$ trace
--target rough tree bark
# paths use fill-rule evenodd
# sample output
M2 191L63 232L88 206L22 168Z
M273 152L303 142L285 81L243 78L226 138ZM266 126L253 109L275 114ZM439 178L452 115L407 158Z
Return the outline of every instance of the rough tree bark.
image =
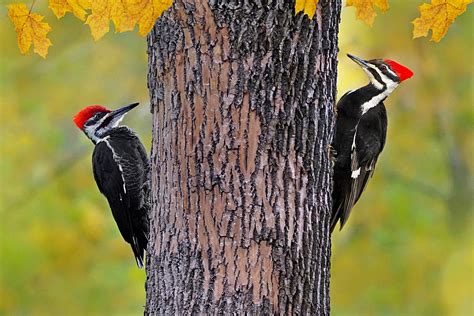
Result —
M329 314L330 234L329 230L331 179L330 144L333 130L337 67L337 39L341 0L320 0L317 12L312 21L302 14L294 15L294 2L282 0L178 0L158 21L148 38L149 68L149 84L153 117L151 234L147 264L147 293L146 314L233 313Z

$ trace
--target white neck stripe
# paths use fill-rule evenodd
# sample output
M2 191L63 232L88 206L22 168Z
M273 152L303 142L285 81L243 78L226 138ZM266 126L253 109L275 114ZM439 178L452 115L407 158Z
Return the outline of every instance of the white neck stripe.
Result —
M379 94L373 97L372 98L361 105L362 115L363 115L372 108L376 106L382 101L395 89L397 85L394 86L389 88L388 88Z
M111 151L113 156L114 161L117 163L118 168L121 175L122 180L123 184L123 190L125 194L127 193L125 180L124 173L123 169L120 163L120 159L113 148L109 142L109 136L106 136L106 137L100 140L100 142L104 142Z

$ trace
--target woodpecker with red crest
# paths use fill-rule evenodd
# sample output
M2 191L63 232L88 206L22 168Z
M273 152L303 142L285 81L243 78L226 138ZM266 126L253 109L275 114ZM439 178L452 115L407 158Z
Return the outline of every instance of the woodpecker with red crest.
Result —
M343 95L337 104L336 131L332 146L335 152L334 175L334 184L332 196L333 204L331 222L331 233L339 221L341 230L348 218L353 207L360 197L374 171L377 160L385 145L387 129L387 114L383 102L401 82L411 77L414 73L407 68L391 60L382 60L378 59L365 61L348 53L348 57L360 65L370 80L369 84L356 90L350 91Z
M88 106L76 114L74 121L77 126L95 145L92 158L93 172L95 180L100 191L107 199L113 215L122 236L126 242L130 244L138 266L143 268L144 254L148 240L149 225L148 221L149 201L149 184L148 179L149 163L145 148L133 130L125 126L118 125L128 111L136 107L138 102L113 111L99 105Z

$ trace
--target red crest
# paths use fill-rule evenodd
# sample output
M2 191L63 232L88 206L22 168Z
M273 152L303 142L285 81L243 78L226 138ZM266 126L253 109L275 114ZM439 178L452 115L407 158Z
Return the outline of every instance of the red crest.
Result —
M395 73L397 73L398 76L401 82L413 76L413 72L411 70L404 66L394 61L387 59L385 59L384 62L388 64Z
M104 107L100 105L92 105L85 108L80 111L74 116L73 120L77 127L82 130L86 121L90 119L92 116L98 112L111 112L111 111Z

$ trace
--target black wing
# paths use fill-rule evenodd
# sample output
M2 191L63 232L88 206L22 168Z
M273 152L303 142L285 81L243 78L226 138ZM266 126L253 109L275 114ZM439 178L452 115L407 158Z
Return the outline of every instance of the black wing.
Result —
M143 195L140 191L143 184L144 169L147 170L148 166L148 161L144 162L140 153L137 148L136 144L130 144L132 148L125 146L112 146L115 140L114 137L107 137L106 139L98 143L95 147L92 160L93 166L94 177L100 191L107 199L113 215L122 236L131 246L139 266L143 266L143 252L146 247L148 228L143 226L148 222L140 220L144 215L143 205L146 201L143 200Z
M350 190L346 195L343 205L343 212L340 217L341 229L348 218L353 207L359 199L362 193L365 189L369 179L372 177L374 170L380 151L381 150L373 150L373 147L380 148L378 140L373 139L356 140L356 145L351 154L351 176L350 174L351 182Z
M348 218L352 209L359 199L366 187L369 179L373 176L373 174L377 160L385 144L387 120L384 107L375 122L371 116L363 118L355 128L354 140L351 145L350 168L335 170L335 177L349 179L344 183L337 183L340 187L334 190L338 190L336 205L333 206L333 211L331 223L331 232L334 229L339 219L341 230Z
M132 222L134 243L132 245L132 249L134 244L138 244L138 248L142 254L148 242L148 235L149 229L148 225L149 201L149 187L148 189L149 164L145 148L138 138L130 131L127 137L123 136L119 137L111 137L110 142L116 149L116 154L119 158L126 190L126 200Z

